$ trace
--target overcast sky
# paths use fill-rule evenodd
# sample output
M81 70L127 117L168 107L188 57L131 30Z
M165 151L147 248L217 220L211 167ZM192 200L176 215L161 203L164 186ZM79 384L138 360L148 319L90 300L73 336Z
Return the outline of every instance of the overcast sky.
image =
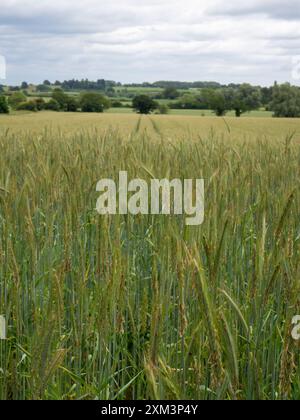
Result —
M300 53L300 0L294 0L222 0L55 0L0 0L0 55L5 57L7 64L7 83L18 83L22 81L40 82L47 78L52 81L72 78L109 79L124 82L137 82L163 80L180 80L185 81L212 80L224 83L235 82L248 82L269 85L276 80L280 82L288 81L299 84L292 76L292 63Z

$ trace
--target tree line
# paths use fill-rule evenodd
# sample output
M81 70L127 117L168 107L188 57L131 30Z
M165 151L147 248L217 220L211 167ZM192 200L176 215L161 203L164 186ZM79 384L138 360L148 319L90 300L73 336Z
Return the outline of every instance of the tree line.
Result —
M218 116L222 117L230 111L234 111L236 116L239 117L248 112L262 108L273 112L274 117L285 117L293 118L300 117L300 88L287 83L283 84L275 83L272 87L261 88L249 84L231 85L216 88L206 87L195 92L193 91L182 92L173 86L166 86L161 93L135 95L130 106L138 113L147 114L153 112L164 114L168 113L169 109L188 109L211 110ZM60 87L50 88L48 101L41 97L30 99L26 90L15 90L5 94L4 87L0 85L0 113L9 113L10 109L16 110L39 111L45 110L71 112L103 112L111 107L122 107L122 101L111 101L104 93L84 91L77 95L69 94ZM42 86L46 86L51 83L45 80ZM22 86L25 88L25 81Z
M236 117L240 117L244 114L262 108L273 112L273 117L284 118L300 118L300 91L299 87L293 86L288 83L282 84L275 83L273 87L269 88L264 88L256 87L246 84L216 89L202 89L199 94L187 93L180 95L179 91L172 87L166 88L160 97L174 101L168 105L174 109L190 109L211 110L219 117L225 116L230 110L235 112ZM162 113L167 113L164 105L158 103L147 95L140 95L133 99L133 107L137 112L147 114L159 109Z
M28 99L26 95L22 91L14 92L7 100L5 96L0 96L0 113L9 113L10 109L18 111L28 111L35 112L44 110L62 112L76 112L80 111L85 112L96 112L100 113L111 107L110 100L100 93L90 92L83 92L77 97L69 95L59 88L53 90L50 100L46 101L42 98Z

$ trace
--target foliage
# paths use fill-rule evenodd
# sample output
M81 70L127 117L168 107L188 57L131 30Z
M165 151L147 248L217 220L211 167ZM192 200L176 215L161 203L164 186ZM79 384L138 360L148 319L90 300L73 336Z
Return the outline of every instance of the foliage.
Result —
M164 89L162 96L165 99L173 100L178 98L180 95L177 89L176 89L172 87L168 87Z
M272 100L273 94L273 87L262 87L261 90L261 100L262 104L264 107L268 107Z
M157 104L152 98L147 95L139 95L134 98L132 104L133 108L137 113L144 114L149 114L157 109Z
M226 100L226 98L222 90L217 90L219 91L212 91L209 98L209 108L213 110L215 114L219 117L224 116L229 109L230 109L230 105L229 104Z
M235 111L237 117L239 117L244 113L257 109L261 106L261 93L259 88L254 87L249 84L243 84L237 89L230 89L224 90L225 97L228 104L227 108Z
M109 81L102 79L97 80L96 82L92 81L90 81L87 79L78 80L72 79L74 80L67 80L61 83L60 82L56 82L56 83L61 85L61 87L65 90L98 90L105 91L118 85L117 83L113 81Z
M51 90L50 86L45 84L40 84L42 85L37 85L36 90L39 92L48 93L46 92L51 92Z
M52 99L56 101L59 105L59 109L62 111L69 112L75 112L79 109L79 104L75 98L66 94L62 89L57 88L53 91L52 95Z
M46 102L45 103L44 108L45 110L54 111L59 111L60 109L60 105L56 100L52 98L50 101Z
M75 97L68 96L68 98L66 100L65 107L65 111L68 112L77 112L79 107L79 103Z
M26 102L27 98L24 94L23 92L19 91L20 92L15 92L9 97L8 102L9 106L14 109L17 109L20 104Z
M55 90L54 88L52 95L52 99L56 101L59 105L60 110L63 111L66 109L66 105L68 101L68 95L64 93L63 89L57 88Z
M36 107L38 111L41 111L45 109L45 100L42 98L37 98L33 101L36 103Z
M249 84L232 84L224 85L214 82L190 82L160 81L153 83L142 83L122 84L117 82L101 79L93 82L87 79L79 80L73 79L62 82L56 81L53 85L49 80L45 80L41 85L34 86L24 82L19 86L11 86L5 87L5 92L11 93L10 106L15 110L19 104L25 101L23 94L33 95L32 91L40 92L40 96L51 97L59 103L59 110L66 112L76 112L81 107L80 103L82 92L91 93L103 92L107 97L112 98L112 107L117 108L129 107L128 102L139 100L135 98L143 97L146 102L157 100L161 104L169 101L168 106L172 109L197 110L212 110L217 116L223 116L229 111L234 111L238 118L245 113L262 108L268 110L274 109L274 116L287 117L296 117L300 115L298 93L299 89L288 84L269 87L253 86ZM0 85L0 92L4 92L4 87ZM154 111L154 102L152 102L151 111ZM109 105L107 101L104 110ZM86 109L94 107L85 106ZM20 96L15 96L16 92Z
M27 111L36 112L38 111L37 104L35 100L31 100L29 101L25 101L21 103L17 106L17 110L22 110Z
M168 114L170 110L168 106L165 104L159 104L157 108L158 113L162 115L166 115Z
M112 108L119 108L123 107L123 103L121 101L115 100L114 102L113 100L111 104Z
M182 95L178 101L172 104L170 104L171 107L175 109L202 109L203 105L195 95L189 93L185 93L187 94Z
M8 114L9 112L9 107L5 96L1 95L0 96L0 114Z
M300 90L298 87L292 86L288 83L280 85L276 83L273 88L273 96L272 101L270 105L270 109L274 112L274 117L296 118L300 117Z
M91 93L85 93L81 95L80 101L80 105L82 112L90 112L101 113L110 108L110 102L106 97L101 94L97 93Z

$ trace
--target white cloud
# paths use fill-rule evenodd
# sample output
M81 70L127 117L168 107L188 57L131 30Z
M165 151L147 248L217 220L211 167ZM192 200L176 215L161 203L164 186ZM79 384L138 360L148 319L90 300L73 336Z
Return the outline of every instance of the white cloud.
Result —
M183 2L176 0L111 0L108 4L97 0L74 1L66 0L42 0L6 0L1 6L0 21L0 54L6 56L8 81L12 83L28 80L37 82L47 78L58 79L87 77L93 79L102 77L122 81L152 81L160 79L203 80L214 80L222 82L237 82L248 81L254 83L271 84L274 80L285 81L291 78L291 57L300 55L299 37L300 33L300 4L298 0L288 0L284 2L277 0L249 0L244 4L236 0L226 2L219 0L187 0Z

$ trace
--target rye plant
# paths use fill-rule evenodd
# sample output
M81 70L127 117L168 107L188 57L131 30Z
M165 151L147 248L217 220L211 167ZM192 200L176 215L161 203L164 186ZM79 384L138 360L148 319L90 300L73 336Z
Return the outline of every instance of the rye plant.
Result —
M300 310L300 192L300 146L292 137L280 141L270 138L232 139L229 132L222 136L212 135L199 139L186 137L172 141L160 131L158 120L151 116L156 136L141 130L140 121L130 136L112 129L105 131L85 130L67 135L50 128L38 133L18 134L2 130L0 134L0 315L5 315L7 326L7 340L0 340L0 399L231 399L300 399L299 345L291 337L291 320ZM185 225L184 216L99 216L95 209L97 197L96 184L102 178L118 179L119 170L126 170L131 178L205 179L205 221L202 226L190 227Z

